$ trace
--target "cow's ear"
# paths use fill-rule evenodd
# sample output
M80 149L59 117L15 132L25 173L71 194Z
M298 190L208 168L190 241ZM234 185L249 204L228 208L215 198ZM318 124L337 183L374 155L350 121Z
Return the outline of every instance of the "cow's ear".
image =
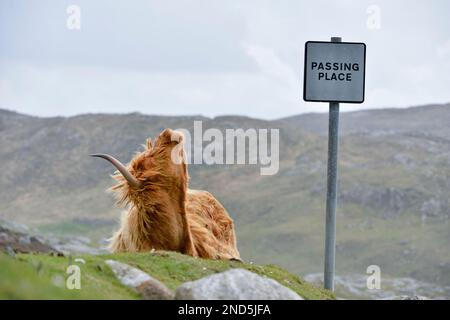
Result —
M151 138L148 138L146 141L146 146L148 150L151 150L153 148L153 144Z

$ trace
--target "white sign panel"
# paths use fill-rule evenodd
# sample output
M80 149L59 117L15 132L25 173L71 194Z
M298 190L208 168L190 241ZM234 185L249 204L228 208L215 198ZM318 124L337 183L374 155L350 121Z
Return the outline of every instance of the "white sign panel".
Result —
M362 103L364 100L365 88L365 69L366 47L365 43L337 42L330 42L308 41L305 45L304 88L303 97L305 101L325 102Z

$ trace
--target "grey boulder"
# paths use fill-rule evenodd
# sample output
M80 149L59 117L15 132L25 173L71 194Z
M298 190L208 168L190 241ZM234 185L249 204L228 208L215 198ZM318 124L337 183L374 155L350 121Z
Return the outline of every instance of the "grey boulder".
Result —
M144 300L168 300L173 299L174 293L163 284L163 283L144 272L138 269L123 263L113 260L108 260L104 262L110 267L120 282L124 285L133 289L139 293Z
M409 296L403 295L399 295L401 296L396 296L384 299L385 300L431 300L427 297L418 295Z
M177 288L175 295L175 300L305 300L290 289L280 284L275 280L263 277L244 269L232 269L227 271L209 276L192 282L186 282Z

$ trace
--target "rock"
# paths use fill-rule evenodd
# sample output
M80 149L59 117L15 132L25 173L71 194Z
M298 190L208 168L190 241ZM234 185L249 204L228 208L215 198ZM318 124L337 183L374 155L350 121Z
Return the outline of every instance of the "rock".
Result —
M83 242L79 241L75 238L65 237L66 238L54 240L56 239L49 240L50 244L55 248L61 252L66 255L75 254L83 254L96 255L109 252L105 249L101 248L96 248L88 245Z
M174 297L174 293L163 284L157 280L152 278L152 279L144 282L139 285L136 289L140 294L144 300L172 300Z
M186 282L176 289L175 300L304 300L299 295L290 289L280 284L275 280L263 277L244 269L232 269L227 271L209 276L193 282Z
M10 238L6 232L0 232L0 242L2 243L10 241Z
M150 300L172 300L174 295L173 292L169 289L161 282L142 271L138 269L117 261L112 260L108 260L104 262L109 265L116 276L121 283L133 289L139 293L143 299Z
M27 245L31 244L31 238L33 238L29 235L23 235L18 238L18 242L23 245Z
M400 296L395 296L384 300L430 300L429 298L422 296L417 295L411 296L402 295Z
M14 257L16 256L16 254L14 250L9 246L7 246L5 250L5 251L9 256Z
M11 255L11 253L53 253L59 255L63 255L60 251L49 245L41 241L34 236L11 230L4 227L0 225L0 251L4 251Z

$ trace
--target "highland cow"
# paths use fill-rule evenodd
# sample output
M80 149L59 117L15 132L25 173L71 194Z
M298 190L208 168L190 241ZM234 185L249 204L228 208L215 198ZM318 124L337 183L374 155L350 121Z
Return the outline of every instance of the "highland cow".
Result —
M216 259L241 259L236 244L234 225L232 220L223 206L208 191L192 190L188 189L188 174L183 143L183 134L166 128L156 139L154 144L148 138L144 151L136 154L127 167L111 156L106 154L94 154L90 156L105 158L119 170L113 177L117 180L117 184L110 189L118 195L118 205L127 206L128 210L123 213L120 228L111 239L110 247L113 252L136 252L149 251L153 249L176 251L196 257ZM174 162L174 156L182 160Z

